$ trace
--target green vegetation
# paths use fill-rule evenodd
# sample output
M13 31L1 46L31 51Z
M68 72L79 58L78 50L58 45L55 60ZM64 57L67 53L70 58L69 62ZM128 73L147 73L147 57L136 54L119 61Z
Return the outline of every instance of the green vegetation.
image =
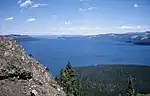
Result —
M134 88L134 84L132 83L134 83L132 77L130 77L129 80L128 88L127 92L127 96L136 96L136 93Z
M150 96L150 94L137 94L137 96Z
M30 53L29 56L32 57L34 56Z
M64 91L66 92L67 96L150 96L150 78L149 76L150 72L150 68L149 66L135 65L101 65L97 66L81 67L73 69L70 62L69 61L65 68L62 69L60 73L60 77L56 76L55 80L62 86Z
M49 72L50 72L50 70L47 66L46 68L46 71Z
M77 77L76 74L75 70L73 69L70 62L69 61L65 68L61 70L60 75L60 85L64 88L62 89L66 92L67 96L80 96L80 85Z
M149 96L147 95L141 95L150 93L150 75L149 77L150 72L150 68L149 66L135 65L100 65L98 66L80 67L76 68L77 73L78 71L78 76L80 80L81 84L81 96L136 96L135 94L136 93L141 93L137 95L138 96ZM129 80L129 77L132 77L132 79L130 78Z

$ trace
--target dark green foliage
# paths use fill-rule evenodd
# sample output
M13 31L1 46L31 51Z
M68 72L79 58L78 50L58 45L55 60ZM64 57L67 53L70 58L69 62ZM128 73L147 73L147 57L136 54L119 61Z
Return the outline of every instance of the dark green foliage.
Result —
M46 71L49 72L50 72L50 70L47 66L46 68Z
M135 87L134 86L133 79L134 78L130 77L128 83L129 83L128 86L127 92L127 96L136 96Z
M56 76L55 79L55 80L60 86L60 83L59 76Z
M76 73L74 69L72 67L70 62L69 61L65 68L61 70L60 75L60 83L63 88L64 91L66 92L67 96L80 96L80 84L76 75Z
M133 78L134 82L135 90L137 93L145 94L150 93L150 75L149 77L150 72L150 68L149 66L135 65L98 65L98 66L80 67L76 68L77 73L78 71L80 82L81 80L81 96L119 96L117 95L121 94L121 96L126 96L127 91L128 87L128 78L131 76L135 78Z
M137 96L150 96L150 94L142 94L138 93Z
M33 57L31 53L28 55L31 57Z

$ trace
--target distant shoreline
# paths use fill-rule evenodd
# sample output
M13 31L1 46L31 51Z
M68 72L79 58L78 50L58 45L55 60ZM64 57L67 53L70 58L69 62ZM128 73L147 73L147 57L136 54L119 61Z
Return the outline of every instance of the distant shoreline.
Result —
M106 66L113 67L119 67L117 66L121 67L119 66L124 67L150 67L150 65L146 64L142 65L144 64L96 64L98 65L94 65L82 66L78 66L73 68L80 68L84 67L82 68L86 67L84 68L91 67L108 67Z

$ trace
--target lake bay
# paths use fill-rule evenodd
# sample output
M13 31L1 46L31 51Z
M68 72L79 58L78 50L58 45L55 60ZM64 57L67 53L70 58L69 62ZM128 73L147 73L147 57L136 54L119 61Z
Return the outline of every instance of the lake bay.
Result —
M27 53L31 53L36 59L36 60L40 61L40 63L50 68L51 73L54 75L59 74L60 69L64 67L67 63L69 61L71 62L73 66L86 66L102 64L135 64L146 65L150 64L150 46L146 46L136 45L128 43L121 42L112 40L102 39L97 40L91 39L40 39L42 40L25 42L20 42L23 47L26 51Z

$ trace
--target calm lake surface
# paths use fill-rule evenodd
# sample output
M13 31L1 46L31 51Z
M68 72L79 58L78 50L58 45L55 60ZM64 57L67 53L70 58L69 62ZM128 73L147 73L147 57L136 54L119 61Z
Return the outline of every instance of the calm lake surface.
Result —
M73 66L85 66L101 64L134 64L149 65L150 63L150 46L145 46L137 45L126 43L110 40L103 40L81 39L69 39L65 40L55 39L42 39L38 41L21 42L21 44L25 49L27 53L31 53L38 61L44 65L50 68L52 74L54 75L59 74L60 69L64 67L67 63L69 61L71 62Z

